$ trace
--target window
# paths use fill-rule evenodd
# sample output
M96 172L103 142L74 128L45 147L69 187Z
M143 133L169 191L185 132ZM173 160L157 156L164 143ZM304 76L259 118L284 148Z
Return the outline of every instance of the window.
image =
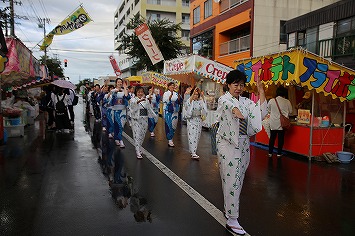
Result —
M305 46L306 42L306 32L304 31L300 31L302 32L298 32L297 35L297 46Z
M337 27L337 35L339 35L349 32L351 28L351 19L344 19L346 20L342 20L338 22Z
M286 44L287 42L287 36L285 24L287 22L282 20L280 22L280 33L279 44Z
M212 16L212 0L207 0L204 4L204 18L209 18L207 17Z
M182 30L181 33L181 38L184 40L189 40L190 38L190 31L188 30Z
M148 0L147 2L148 4L157 5L161 5L161 0Z
M189 14L182 14L182 23L187 24L189 24L190 18Z
M151 13L149 17L147 18L151 21L160 20L160 14L158 13Z
M189 0L182 0L182 6L190 7L189 6Z
M306 46L307 50L311 52L316 53L317 47L318 31L318 27L313 27L315 28L311 28L307 29L306 34Z
M211 59L212 59L213 54L213 31L209 31L193 38L192 39L192 48L193 52L191 53L195 54L206 57L206 58Z
M198 7L194 9L193 12L193 24L196 24L200 22L200 7Z
M337 22L337 33L336 31L337 36L344 36L354 34L355 28L355 17L350 18L346 19Z

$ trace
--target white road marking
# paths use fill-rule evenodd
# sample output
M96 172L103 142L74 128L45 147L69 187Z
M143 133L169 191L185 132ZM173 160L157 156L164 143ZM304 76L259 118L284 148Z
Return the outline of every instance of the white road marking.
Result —
M178 186L185 192L194 200L204 209L217 221L218 221L224 228L226 224L226 220L222 211L221 211L217 208L194 189L178 176L168 168L156 158L146 150L142 147L141 150L144 155L169 178ZM125 133L123 131L123 135L134 147L134 140L129 136Z

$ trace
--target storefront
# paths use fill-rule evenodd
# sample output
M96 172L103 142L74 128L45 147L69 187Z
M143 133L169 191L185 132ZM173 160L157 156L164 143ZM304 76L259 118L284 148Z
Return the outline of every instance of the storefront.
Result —
M208 111L206 119L203 123L203 126L209 128L212 124L216 122L216 117L217 101L219 97L223 94L223 84L224 84L226 75L232 70L232 68L211 60L205 58L197 55L192 55L192 56L173 59L168 61L165 61L164 66L164 74L177 80L183 83L193 86L199 86L204 93L207 104Z
M248 90L255 91L255 81L259 80L264 83L266 90L266 94L268 99L275 97L275 91L277 86L284 86L288 88L289 98L294 109L293 115L291 116L292 128L286 132L284 149L296 153L310 157L320 155L326 152L334 152L343 150L344 134L344 126L347 114L346 109L346 104L353 101L355 97L355 87L354 80L355 72L350 69L329 61L314 54L298 49L294 50L250 59L235 61L234 64L236 68L247 73ZM258 143L268 145L269 139L268 135L264 128L262 132L258 133L254 139Z

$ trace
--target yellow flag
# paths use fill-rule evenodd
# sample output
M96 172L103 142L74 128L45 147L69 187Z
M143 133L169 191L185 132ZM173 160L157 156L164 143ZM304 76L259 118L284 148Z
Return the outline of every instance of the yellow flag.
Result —
M81 6L65 19L57 26L45 37L40 49L43 50L51 44L53 39L54 35L62 35L70 33L82 27L91 21L91 19L88 14L82 6Z

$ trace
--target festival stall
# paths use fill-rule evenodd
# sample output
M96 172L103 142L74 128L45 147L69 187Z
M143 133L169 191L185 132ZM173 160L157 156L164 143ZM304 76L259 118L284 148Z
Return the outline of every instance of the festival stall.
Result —
M289 98L294 109L294 113L291 117L292 127L286 131L284 149L296 153L307 156L310 158L328 152L334 152L343 150L344 134L344 126L346 118L346 103L355 99L355 86L354 81L355 71L320 57L312 53L299 49L292 50L260 57L234 61L234 67L246 73L248 87L251 91L255 91L255 84L259 79L265 85L267 98L271 98L275 97L275 91L277 86L281 85L287 87L289 92ZM255 136L255 142L267 145L270 140L264 126L262 131ZM308 107L296 106L304 104L307 99L309 100Z
M209 128L212 124L216 122L216 114L217 104L218 98L222 95L223 91L222 85L225 81L226 76L232 68L224 65L215 61L213 61L197 55L193 55L186 57L178 58L166 61L165 60L164 67L164 74L177 80L183 83L194 86L198 86L204 93L207 105L208 110L206 118L204 122L203 121L203 126Z
M1 61L4 61L4 67L0 75L2 92L11 97L1 103L3 106L1 110L5 118L4 123L6 129L9 137L14 136L23 136L23 128L28 122L27 117L34 118L38 115L39 110L35 100L31 107L26 107L27 103L25 104L22 100L29 100L27 89L37 84L47 81L47 71L45 66L39 64L39 61L34 58L31 51L19 40L15 38L10 37L5 39L8 51L4 58L3 56ZM15 97L11 98L13 91L18 95ZM19 113L18 108L22 109L24 112Z

